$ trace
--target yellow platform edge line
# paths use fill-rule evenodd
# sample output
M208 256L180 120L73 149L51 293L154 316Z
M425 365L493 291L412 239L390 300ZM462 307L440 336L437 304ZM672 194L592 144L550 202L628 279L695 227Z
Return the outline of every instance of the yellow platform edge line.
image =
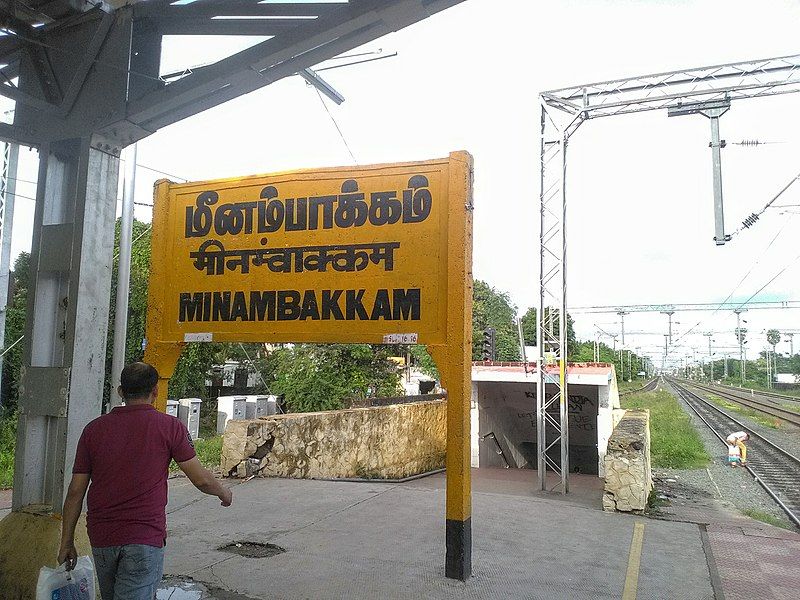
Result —
M639 572L645 525L642 523L635 523L630 549L628 564L624 588L622 595L622 600L635 600L637 596L638 582Z

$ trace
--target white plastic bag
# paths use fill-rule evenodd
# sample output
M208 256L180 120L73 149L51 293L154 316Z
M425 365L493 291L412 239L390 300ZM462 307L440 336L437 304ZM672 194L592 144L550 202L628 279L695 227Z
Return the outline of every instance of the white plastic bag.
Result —
M82 556L77 559L76 567L70 571L66 571L65 563L54 569L49 567L43 566L40 570L38 579L36 600L95 600L94 568L91 558L87 556Z

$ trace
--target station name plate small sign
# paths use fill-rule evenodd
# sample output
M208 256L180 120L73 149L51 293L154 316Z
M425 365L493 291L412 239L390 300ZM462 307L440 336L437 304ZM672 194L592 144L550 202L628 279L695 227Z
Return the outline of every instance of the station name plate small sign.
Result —
M383 344L418 344L418 333L399 333L397 334L388 334L383 336Z

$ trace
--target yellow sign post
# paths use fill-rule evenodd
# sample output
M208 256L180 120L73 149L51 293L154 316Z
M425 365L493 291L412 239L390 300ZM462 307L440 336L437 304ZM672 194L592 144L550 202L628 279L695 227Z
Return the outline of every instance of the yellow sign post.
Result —
M472 260L472 158L467 152L456 152L443 159L420 162L297 171L267 175L179 184L163 180L156 183L145 360L155 366L160 374L158 409L166 409L167 385L183 346L190 341L426 344L438 367L448 396L446 576L466 580L471 572L470 436Z

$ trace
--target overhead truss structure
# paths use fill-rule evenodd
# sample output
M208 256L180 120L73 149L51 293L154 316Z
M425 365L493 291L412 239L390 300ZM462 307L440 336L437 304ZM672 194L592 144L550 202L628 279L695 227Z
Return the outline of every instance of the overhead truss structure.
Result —
M317 77L307 70L314 65L421 20L464 0L361 0L317 2L262 2L258 0L143 0L28 0L24 2L0 0L0 87L0 95L11 98L37 118L27 120L24 115L14 123L0 123L0 138L32 145L82 134L89 119L95 132L125 147L165 126L294 74ZM253 46L210 65L188 69L182 77L168 79L160 73L161 40L164 35L225 35L258 36L264 39ZM122 98L110 97L96 107L90 74L98 70L127 77L127 94ZM109 42L120 29L126 30L132 52L109 53ZM36 72L36 84L21 87L14 82L24 64Z
M566 189L567 148L570 137L589 119L658 110L668 110L673 114L703 114L712 120L712 154L715 182L716 243L726 242L722 208L718 131L718 118L731 101L800 92L800 55L789 56L694 68L581 85L540 93L541 127L540 172L541 184L539 213L540 227L539 249L540 253L539 296L537 317L538 365L537 404L539 487L547 490L546 467L558 474L562 491L568 493L569 443L566 322L558 316L567 313L567 246L566 223L567 198ZM666 304L658 310L671 310ZM619 312L619 306L609 312Z

